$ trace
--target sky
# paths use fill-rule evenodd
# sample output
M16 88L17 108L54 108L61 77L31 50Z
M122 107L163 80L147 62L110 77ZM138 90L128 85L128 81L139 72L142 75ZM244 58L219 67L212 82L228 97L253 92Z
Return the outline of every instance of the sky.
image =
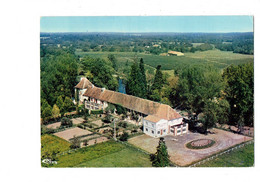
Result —
M41 17L40 28L41 32L253 32L253 16L96 16L78 17L74 16L68 17L63 17Z

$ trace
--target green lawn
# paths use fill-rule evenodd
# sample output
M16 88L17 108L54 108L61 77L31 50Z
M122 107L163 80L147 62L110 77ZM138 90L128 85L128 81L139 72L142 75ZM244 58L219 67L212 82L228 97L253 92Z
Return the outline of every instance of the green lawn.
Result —
M150 160L148 155L145 154L138 151L134 150L130 148L126 148L118 152L111 154L95 159L82 163L76 166L77 167L152 167Z
M113 141L109 141L102 143L98 144L88 147L80 149L77 151L70 154L66 154L62 156L59 156L57 161L59 163L51 167L150 167L151 165L149 160L149 156L135 149Z
M52 154L52 152L57 152L59 151L60 153L66 151L70 149L70 146L71 144L65 140L62 139L56 136L52 135L51 135L46 134L41 136L41 156L42 156L46 153Z
M230 153L224 154L218 157L213 160L204 163L196 167L250 167L254 165L254 144L250 144L240 149L233 151Z

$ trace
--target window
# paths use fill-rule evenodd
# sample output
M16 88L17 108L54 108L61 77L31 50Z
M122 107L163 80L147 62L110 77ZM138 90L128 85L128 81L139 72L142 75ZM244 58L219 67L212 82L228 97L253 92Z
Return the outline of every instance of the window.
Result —
M180 133L181 131L182 130L177 130L177 133Z
M183 126L186 127L186 123L184 123Z
M146 128L146 131L148 131L148 128Z
M165 134L166 130L166 129L164 129L163 131Z
M154 127L154 124L152 124L152 127Z
M146 122L146 125L148 125L148 122Z
M181 128L180 124L177 128Z
M154 134L154 131L152 129L152 134Z
M160 134L160 131L157 131L157 134Z
M183 128L183 131L186 131L186 128Z

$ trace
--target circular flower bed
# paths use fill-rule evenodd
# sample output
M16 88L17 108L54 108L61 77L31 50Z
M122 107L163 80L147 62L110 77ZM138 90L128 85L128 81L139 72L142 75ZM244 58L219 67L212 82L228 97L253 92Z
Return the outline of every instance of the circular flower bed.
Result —
M192 149L201 149L208 148L214 145L215 141L210 139L197 139L199 140L195 140L190 142L186 144L186 147Z

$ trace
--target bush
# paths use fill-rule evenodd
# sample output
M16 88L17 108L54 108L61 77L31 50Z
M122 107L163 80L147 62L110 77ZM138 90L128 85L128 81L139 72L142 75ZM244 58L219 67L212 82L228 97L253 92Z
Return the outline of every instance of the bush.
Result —
M79 138L74 135L72 139L71 138L71 143L72 143L70 147L72 149L80 148L80 144L81 142Z
M103 114L103 110L91 110L91 114Z
M127 141L129 137L128 133L124 132L120 137L119 140L122 141Z
M66 117L63 117L61 120L61 127L66 126L70 127L73 126L72 120Z

